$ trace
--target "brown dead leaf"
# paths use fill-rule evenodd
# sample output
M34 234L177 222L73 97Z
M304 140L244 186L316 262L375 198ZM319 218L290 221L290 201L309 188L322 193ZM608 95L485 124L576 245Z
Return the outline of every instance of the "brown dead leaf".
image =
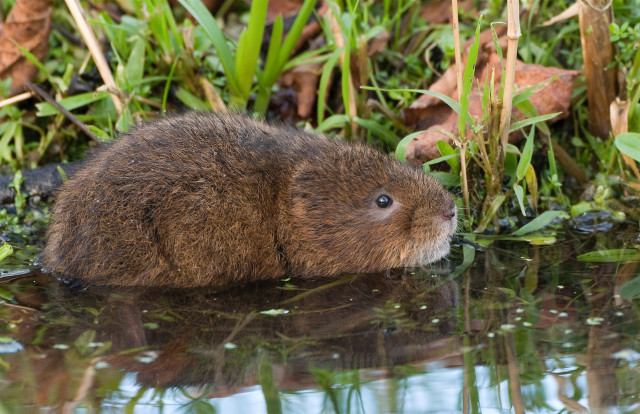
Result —
M386 29L381 31L378 35L370 39L368 46L367 54L368 58L374 56L386 49L387 47L390 36L388 31Z
M267 22L272 23L276 19L278 15L282 15L283 18L296 17L301 7L305 0L280 0L278 1L273 1L269 2L267 12ZM249 4L252 2L244 0Z
M37 73L37 68L25 58L16 43L20 45L33 54L40 60L44 59L48 51L52 8L51 9L52 0L17 0L3 25L0 35L0 79L12 78L12 83L10 89L10 97L23 91L24 83L33 79Z
M428 95L423 95L404 111L406 123L415 126L415 130L426 130L412 141L407 148L407 159L428 160L440 156L436 144L440 139L451 143L451 139L440 131L446 131L457 136L458 126L458 115L439 99ZM529 99L540 115L558 112L562 113L551 120L551 122L568 117L573 80L580 72L532 64L528 64L518 61L516 67L515 83L520 90L540 83L540 89ZM476 72L476 79L482 86L486 77L494 71L496 94L500 84L501 74L499 57L494 47L490 30L480 35L480 50L476 67L483 69ZM446 95L458 101L455 67L451 66L429 89ZM469 97L470 101L469 112L477 119L482 116L481 98L475 86ZM525 118L515 107L511 115L516 120ZM510 142L517 142L521 137L519 133L514 133L510 135ZM470 42L466 42L464 50L463 62L465 61ZM555 75L556 79L545 86L545 82ZM507 47L501 45L504 51Z
M297 114L300 119L308 119L311 115L315 103L319 78L322 68L322 63L314 63L297 66L283 74L280 80L280 84L286 87L292 88L297 94Z
M451 19L451 0L432 0L423 5L420 10L420 17L424 19L431 24L441 24L449 22ZM458 1L458 9L465 12L471 12L473 9L473 3L468 0Z
M557 117L551 119L550 122L554 122L558 120L566 118L569 114L570 100L573 87L573 81L579 73L578 71L564 69L553 67L546 67L535 64L526 64L517 60L516 65L515 83L520 90L538 84L543 84L548 80L554 77L558 77L552 83L541 89L529 99L540 115L561 112ZM492 67L496 67L496 82L499 82L501 75L498 70L500 63L499 58L497 54L493 54L490 58L489 64L482 73L480 79L484 79L484 75L488 72L488 68ZM523 115L518 111L515 108L513 114L518 119L523 119Z
M408 108L407 107L403 111L407 125L415 125L429 117L432 113L428 108L433 106L444 105L440 99L429 95L423 95ZM429 88L430 91L440 93L448 96L458 101L456 72L455 65L452 64L439 79L434 82ZM476 64L477 68L484 67L489 60L490 55L495 52L491 30L485 30L480 34L479 43L480 47ZM466 65L466 56L475 39L470 39L462 45L462 65ZM506 26L496 26L495 29L498 36L501 37L506 33ZM505 51L506 43L500 45ZM425 129L421 124L419 129Z

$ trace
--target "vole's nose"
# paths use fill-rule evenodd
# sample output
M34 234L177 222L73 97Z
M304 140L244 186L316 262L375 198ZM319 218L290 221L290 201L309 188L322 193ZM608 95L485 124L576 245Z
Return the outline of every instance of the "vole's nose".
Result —
M454 218L456 215L456 207L454 206L444 211L442 215L446 220L450 220Z

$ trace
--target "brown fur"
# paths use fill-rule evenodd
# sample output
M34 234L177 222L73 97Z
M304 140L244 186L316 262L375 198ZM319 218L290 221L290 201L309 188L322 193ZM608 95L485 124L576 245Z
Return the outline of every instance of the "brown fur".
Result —
M349 272L373 272L395 267L425 264L448 254L450 238L456 228L456 219L448 217L455 209L454 198L434 180L414 168L394 162L387 156L364 146L353 145L291 129L277 128L242 116L191 114L139 126L93 156L79 172L61 188L52 210L52 220L42 258L45 268L76 279L83 283L152 286L171 286L226 285L240 282L293 276L336 275ZM380 194L390 195L394 202L389 208L381 209L375 203Z

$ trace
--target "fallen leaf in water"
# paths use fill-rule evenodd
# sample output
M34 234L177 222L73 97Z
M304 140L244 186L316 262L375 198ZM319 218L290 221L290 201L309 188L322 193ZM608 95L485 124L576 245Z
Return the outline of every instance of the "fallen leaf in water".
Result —
M0 34L0 79L12 78L9 97L23 91L25 82L33 80L39 70L25 57L16 44L18 44L33 54L38 60L43 60L49 50L49 38L52 8L52 0L17 0L3 25Z

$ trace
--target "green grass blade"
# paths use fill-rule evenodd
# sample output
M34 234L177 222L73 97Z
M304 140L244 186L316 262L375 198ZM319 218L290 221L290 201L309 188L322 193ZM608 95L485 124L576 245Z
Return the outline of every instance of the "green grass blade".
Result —
M544 115L542 115L515 122L509 127L509 132L512 132L524 127L548 120L562 113L560 112L553 113Z
M53 85L57 85L57 83L50 73L47 70L44 66L37 58L37 57L30 52L26 49L16 42L12 40L14 44L18 47L25 57L33 64L46 76L48 81Z
M317 120L318 124L322 123L324 118L325 106L325 97L327 97L327 89L329 80L334 67L335 67L339 58L341 54L344 50L344 48L339 48L334 51L329 57L323 68L319 84L318 94L317 113Z
M463 256L463 262L455 268L453 272L449 275L448 279L452 280L456 278L472 265L475 259L475 248L467 244L462 244ZM475 235L471 235L467 238L472 242L475 241Z
M265 77L265 81L266 85L270 86L274 84L283 68L290 56L314 8L316 0L305 0L291 28L288 33L286 38L279 51L274 72L270 73L270 77Z
M345 51L341 71L341 82L343 101L345 113L348 115L351 114L350 97L350 55L351 51L350 44L348 41L345 44Z
M606 250L594 251L579 255L577 258L579 261L588 262L615 263L633 261L640 261L640 252L636 249L610 249Z
M448 172L438 171L431 171L426 173L440 182L443 187L450 188L459 187L461 184L461 179L460 175L452 174Z
M181 52L180 51L185 49L183 38L179 30L172 12L168 1L163 0L159 0L161 3L161 7L162 13L167 24L175 40L177 48L174 50L174 54L177 55Z
M316 131L321 133L331 129L339 128L343 128L347 126L349 122L349 116L342 114L336 114L325 119L316 129Z
M60 100L58 102L61 106L68 110L72 110L109 97L109 93L106 91L101 91L96 93L92 92L89 92L71 96ZM36 114L38 117L42 117L54 115L60 112L54 106L46 102L35 104L38 111Z
M514 236L523 236L527 234L541 229L548 225L552 222L558 218L566 219L571 216L566 212L561 210L550 210L544 212L537 217L514 232L513 233Z
M385 92L411 92L429 95L437 98L441 100L455 112L460 115L461 113L461 104L448 96L440 93L422 89L392 89L378 88L367 86L362 86L361 89L366 90L378 91ZM467 122L472 123L473 121L469 114L467 112Z
M283 33L283 20L281 15L278 15L273 24L271 36L264 68L264 78L272 78L277 70L276 65L282 41Z
M399 139L396 135L390 133L377 122L373 120L356 117L355 119L356 123L375 134L384 141L392 146L397 146Z
M423 164L423 166L429 166L443 162L447 162L448 163L450 159L455 159L459 156L458 155L457 153L451 153L453 154L443 155L441 156L433 159Z
M176 97L184 104L188 107L200 111L209 111L211 110L207 104L184 88L178 88L176 93Z
M167 23L158 0L146 0L146 8L149 13L147 19L149 28L160 49L161 53L168 55L171 53L171 43L169 33L167 29ZM165 0L163 3L167 3Z
M517 93L514 97L512 102L514 106L519 104L527 100L540 91L549 85L560 76L556 75L537 83L522 90Z
M235 65L237 85L244 100L248 99L251 89L259 55L266 19L268 0L253 0L251 6L249 23L247 27L242 33L238 45L236 56Z
M535 131L535 126L531 128L526 140L516 171L516 177L519 182L524 176L528 168L532 158L533 151L533 147Z
M166 106L169 92L172 80L177 66L178 61L176 58L172 64L169 74L166 81L162 99L161 109L163 115L166 113Z
M16 130L19 125L19 123L15 121L11 121L3 125L8 125L5 130L0 139L0 155L5 161L9 162L13 159L10 148L9 149L9 144L16 134Z
M450 144L445 141L441 140L436 143L438 149L441 155L446 156L452 156L445 159L447 163L450 167L453 174L460 174L460 163L455 150Z
M0 248L0 261L4 260L7 257L13 253L13 249L12 246L5 242Z
M472 88L479 47L479 40L481 19L480 19L476 28L475 36L475 40L468 53L467 60L464 70L463 77L463 91L459 91L460 111L460 115L458 123L458 127L460 139L465 139L466 135L466 125L467 121L470 117L469 112L469 106L470 102L468 97Z
M408 135L401 140L397 145L395 151L395 156L398 161L402 162L406 162L406 149L409 143L420 134L425 131L418 131Z
M523 187L518 184L514 184L513 189L523 216L526 214L524 204L524 191Z
M501 194L495 197L495 198L489 207L486 214L482 219L478 225L477 231L483 231L491 221L506 198L505 194Z
M235 66L233 58L224 36L218 25L211 14L206 7L202 4L201 0L178 0L181 5L198 21L212 42L218 54L218 56L226 74L229 87L233 93L240 93L234 76L235 72Z
M131 88L135 85L140 84L142 80L144 72L145 56L145 42L142 38L138 37L134 40L134 44L128 59L124 68L124 73L127 81L127 85ZM133 93L133 90L129 91Z

